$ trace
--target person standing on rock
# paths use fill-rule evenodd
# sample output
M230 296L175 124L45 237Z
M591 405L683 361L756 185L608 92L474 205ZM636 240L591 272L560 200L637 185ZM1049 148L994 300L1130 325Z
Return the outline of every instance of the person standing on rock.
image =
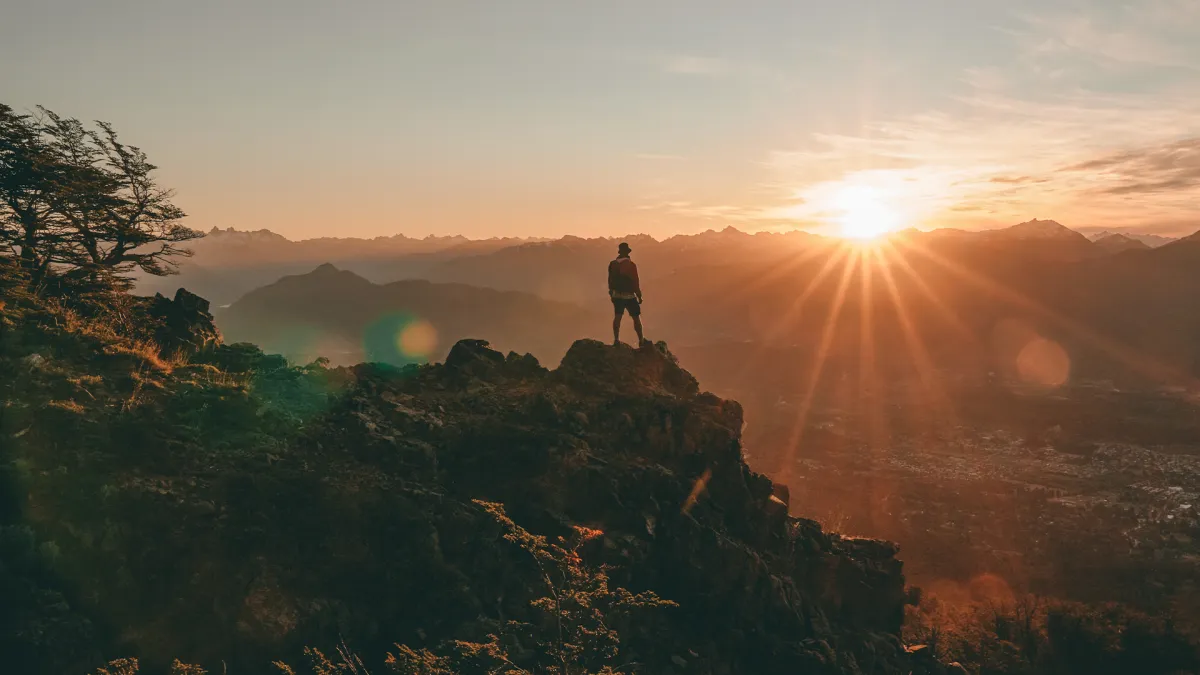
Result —
M642 294L636 265L630 258L631 248L625 241L619 244L617 258L609 263L608 274L608 286L615 313L613 324L614 345L621 343L619 336L623 316L626 311L631 315L639 346L645 341L640 317L641 311Z

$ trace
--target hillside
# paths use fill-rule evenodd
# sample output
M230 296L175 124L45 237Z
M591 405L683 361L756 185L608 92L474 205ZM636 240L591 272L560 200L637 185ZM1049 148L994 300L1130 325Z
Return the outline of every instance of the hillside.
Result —
M518 526L551 537L585 534L576 553L589 565L608 565L607 584L666 601L654 618L629 624L614 604L610 629L620 640L620 662L607 647L593 658L654 673L942 673L924 652L907 653L898 640L906 594L893 544L842 537L787 514L786 494L744 464L740 450L741 406L705 393L662 345L636 350L579 340L555 370L545 370L530 356L503 355L478 342L458 342L441 365L296 369L251 347L216 343L205 303L183 293L176 300L130 301L139 322L123 327L11 297L0 308L0 369L4 407L4 509L0 514L0 584L7 589L1 636L7 666L25 674L79 672L115 656L136 655L154 673L177 657L217 672L266 673L270 659L295 657L303 646L349 645L374 664L395 642L441 650L451 638L481 640L517 620L537 630L535 599L546 593L535 540L503 538L514 529L479 500L503 503ZM190 347L167 360L127 333L156 324ZM540 673L537 643L504 643L509 657Z
M251 292L217 314L220 329L232 342L251 342L302 363L323 355L335 365L348 365L369 360L397 365L427 361L447 351L457 340L472 336L485 338L505 349L523 348L544 359L558 360L578 335L603 335L607 329L604 315L592 313L574 305L546 300L532 295L457 284L442 284L416 280L377 285L351 272L326 263L306 274L289 276Z

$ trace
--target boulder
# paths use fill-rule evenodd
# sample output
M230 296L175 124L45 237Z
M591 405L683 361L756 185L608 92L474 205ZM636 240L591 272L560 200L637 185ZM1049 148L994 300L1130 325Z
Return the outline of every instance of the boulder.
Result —
M464 339L458 341L451 349L445 361L446 368L458 371L480 371L489 369L494 366L504 363L505 359L503 354L490 348L488 340L470 339Z
M241 373L274 370L286 367L287 363L284 357L277 355L268 355L255 345L250 343L241 342L228 345L221 344L205 351L197 361L215 366L226 372Z
M535 377L547 373L546 369L541 366L536 357L529 353L519 354L510 351L505 360L505 371L512 376L523 378Z
M221 336L209 311L210 306L208 301L180 287L172 301L161 294L156 294L149 303L148 314L159 325L154 336L164 353L182 353L186 355L192 355L213 347L221 343Z
M699 395L699 385L696 379L679 365L677 359L670 353L665 342L644 345L636 349L624 344L609 345L596 340L577 340L568 351L556 373L565 382L579 388L627 393L660 393L689 398Z

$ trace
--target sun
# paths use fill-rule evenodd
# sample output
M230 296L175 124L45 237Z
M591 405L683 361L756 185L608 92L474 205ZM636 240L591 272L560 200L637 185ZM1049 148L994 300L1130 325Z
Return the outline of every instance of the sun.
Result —
M837 220L840 226L840 236L850 239L871 240L899 228L901 221L900 215L886 204L879 191L867 186L847 186L840 189L834 198L834 206L839 214Z

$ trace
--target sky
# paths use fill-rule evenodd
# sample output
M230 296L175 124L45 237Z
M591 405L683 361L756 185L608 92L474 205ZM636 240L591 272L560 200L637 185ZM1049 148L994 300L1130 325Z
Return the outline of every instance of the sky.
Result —
M4 0L0 18L0 101L22 110L42 104L62 115L112 122L124 140L146 150L194 228L270 229L288 237L464 234L470 237L650 234L657 237L715 229L831 231L850 220L878 217L889 226L992 228L1038 217L1070 226L1181 234L1200 226L1200 0L873 0L472 0L205 0Z

